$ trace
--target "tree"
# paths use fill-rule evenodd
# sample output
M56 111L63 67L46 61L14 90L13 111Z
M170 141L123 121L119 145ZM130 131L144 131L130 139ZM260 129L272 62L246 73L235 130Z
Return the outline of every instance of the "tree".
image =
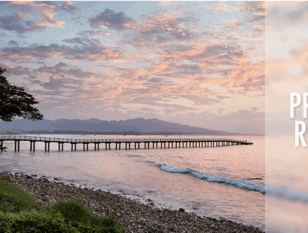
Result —
M23 87L18 87L14 85L11 85L3 75L7 71L0 66L0 120L8 122L13 120L16 116L25 118L33 120L42 120L43 116L38 109L31 106L40 103L34 99L32 95L25 92Z
M4 151L5 153L7 148L8 147L2 147L4 146L0 145L0 152Z
M38 109L32 106L39 103L33 96L25 91L23 87L18 87L14 85L11 85L3 75L8 72L0 66L0 120L8 122L13 120L16 116L25 118L33 120L42 120L43 116ZM0 145L0 152L6 148Z

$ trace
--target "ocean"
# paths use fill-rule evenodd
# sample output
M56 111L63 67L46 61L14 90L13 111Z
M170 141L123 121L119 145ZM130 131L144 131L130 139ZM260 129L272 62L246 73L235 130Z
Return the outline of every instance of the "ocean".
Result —
M267 135L265 142L266 148L265 155L266 193L266 199L265 203L266 209L266 219L265 224L267 232L280 233L308 233L308 227L308 163L307 148L300 147L296 149L295 144L294 136L273 136Z
M83 151L81 144L77 146L77 151L71 151L70 144L64 144L64 152L58 152L58 143L51 143L50 152L44 152L44 143L36 142L36 152L29 152L30 142L21 142L19 152L14 152L14 142L4 142L8 148L7 152L0 153L0 170L14 173L19 172L30 175L45 176L50 179L57 178L65 183L90 188L101 189L129 197L146 204L149 198L156 206L174 209L184 208L188 212L192 212L202 216L227 219L245 224L252 225L265 230L265 138L260 136L234 136L230 138L252 141L254 145L249 145L203 148L136 149L126 150L105 150L102 144L99 151L94 149L94 145L89 144L89 151ZM108 138L165 138L165 136L142 136L66 135L38 135L42 137L69 138L84 139L95 138L99 139ZM186 138L206 137L207 136L175 135L167 138ZM272 194L271 197L276 200L282 196ZM283 197L288 202L287 198Z

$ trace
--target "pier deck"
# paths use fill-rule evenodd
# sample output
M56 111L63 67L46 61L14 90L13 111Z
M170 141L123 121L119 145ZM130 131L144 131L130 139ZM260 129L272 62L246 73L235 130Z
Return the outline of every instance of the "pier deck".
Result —
M0 136L0 143L3 147L5 141L15 141L14 151L20 151L20 141L26 141L30 142L30 151L35 151L35 142L41 142L45 143L45 151L50 151L50 143L58 143L58 151L63 151L64 144L71 144L71 151L76 151L77 144L81 144L83 146L83 150L89 150L89 144L94 144L94 150L100 150L100 144L104 144L104 149L107 150L113 149L117 150L121 149L121 144L123 149L137 149L176 148L216 147L232 146L237 145L252 145L253 143L245 140L241 140L221 138L164 138L156 139L158 138L144 139L79 139L57 138L46 137L26 136Z

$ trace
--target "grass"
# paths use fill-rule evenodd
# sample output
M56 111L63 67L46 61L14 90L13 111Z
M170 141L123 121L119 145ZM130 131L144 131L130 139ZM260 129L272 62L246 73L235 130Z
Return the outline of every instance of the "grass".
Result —
M17 213L21 211L31 211L29 210L34 209L38 208L38 206L35 202L36 198L35 197L28 194L19 189L19 187L15 185L13 185L7 181L2 179L0 179L0 211L4 212L8 212Z
M19 233L28 232L92 232L115 233L124 232L120 230L115 218L111 217L101 218L94 216L80 201L75 200L64 202L57 202L56 204L43 207L36 203L35 202L36 198L35 197L24 192L14 185L5 180L0 179L0 232L21 232Z

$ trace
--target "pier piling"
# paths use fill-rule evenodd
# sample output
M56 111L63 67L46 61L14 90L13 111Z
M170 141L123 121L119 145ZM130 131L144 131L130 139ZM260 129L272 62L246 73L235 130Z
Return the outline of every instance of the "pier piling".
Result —
M83 151L89 150L89 144L92 143L94 144L94 150L99 150L99 145L103 142L105 145L105 150L111 149L111 144L114 144L114 150L121 150L121 144L125 142L125 149L131 149L131 143L135 144L134 145L133 149L140 149L140 143L143 143L142 149L155 149L162 148L160 149L175 148L200 148L221 147L241 145L253 145L253 143L245 140L228 139L218 138L210 139L212 138L179 138L175 139L169 138L135 139L78 139L56 138L41 137L21 136L0 136L0 143L3 148L4 141L14 141L14 151L20 151L20 141L30 141L30 151L35 151L35 142L41 142L45 143L45 151L50 151L50 143L58 143L58 151L63 151L64 143L71 143L71 151L77 151L77 144L83 144Z

